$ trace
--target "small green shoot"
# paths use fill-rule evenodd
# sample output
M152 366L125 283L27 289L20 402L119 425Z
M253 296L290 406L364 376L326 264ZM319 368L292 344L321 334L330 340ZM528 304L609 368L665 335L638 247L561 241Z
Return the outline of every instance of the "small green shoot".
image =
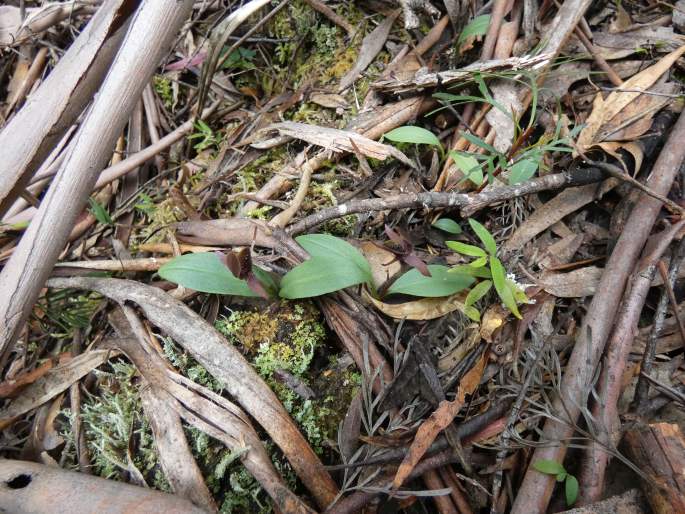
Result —
M572 506L577 500L579 489L579 484L575 476L569 474L561 464L552 460L539 460L533 463L533 467L541 473L554 476L558 482L565 482L565 496L567 506Z
M457 41L457 47L460 47L468 38L482 36L486 34L490 21L490 15L481 15L473 18L464 28Z
M490 232L481 224L475 220L469 218L469 224L482 243L483 248L477 246L455 241L447 241L446 243L449 248L462 255L476 259L467 265L459 265L452 268L449 273L466 274L475 277L487 279L478 283L468 294L465 305L470 309L465 312L473 321L480 321L480 313L472 306L487 294L493 285L498 295L504 304L517 318L521 319L521 315L518 309L518 303L523 303L528 300L524 291L507 275L503 265L496 255L497 251L496 241Z
M108 211L99 203L91 197L89 199L90 207L91 205L90 211L99 223L109 226L115 225Z
M215 134L211 127L201 120L197 120L195 127L196 131L188 136L188 140L197 140L193 147L198 152L214 147L218 147L221 141L221 137Z
M253 61L257 53L256 51L241 47L234 50L230 54L226 59L222 66L223 69L237 69L248 70L255 69L255 65ZM223 59L224 52L221 58Z

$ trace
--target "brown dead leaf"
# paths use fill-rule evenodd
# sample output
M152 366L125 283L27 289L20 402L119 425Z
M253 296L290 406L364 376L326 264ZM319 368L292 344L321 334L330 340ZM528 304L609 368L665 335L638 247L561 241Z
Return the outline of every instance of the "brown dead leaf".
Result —
M536 236L555 223L584 206L594 201L617 185L617 179L608 179L601 183L572 188L563 191L551 200L544 204L525 220L503 246L505 252L517 250Z
M501 327L508 316L508 312L505 308L498 304L494 304L486 310L483 316L480 331L480 337L489 343L493 343L493 338L495 331Z
M23 372L15 378L5 380L4 382L0 383L0 398L13 398L25 387L43 376L51 369L55 366L55 360L49 359L35 369ZM61 362L65 362L71 357L66 354L62 354L65 359Z
M547 292L554 296L564 298L577 298L594 295L604 269L593 266L589 266L566 273L549 273L539 280L538 284Z
M382 285L389 279L401 271L401 262L393 253L370 241L363 241L359 248L362 253L370 265L373 279L374 286L378 288Z
M473 393L477 388L480 382L486 362L486 353L464 376L458 388L455 399L451 401L442 401L428 419L423 422L419 428L406 456L400 465L393 481L392 489L398 489L404 482L421 459L427 450L440 433L451 424L463 405L466 395Z
M621 164L625 172L632 175L638 172L643 162L644 154L642 147L639 143L633 142L603 142L596 145L617 159ZM631 174L628 167L625 163L622 155L617 151L621 149L628 151L633 157L635 162L633 167L634 172ZM651 125L651 119L650 121L650 127Z
M342 78L337 92L341 92L348 88L371 63L382 49L387 39L393 24L400 11L396 10L381 23L370 33L364 37L355 65Z
M42 377L24 389L21 395L14 400L5 408L0 411L0 429L7 427L16 418L43 404L51 398L65 391L69 386L106 361L113 353L108 350L93 350L77 356L65 363L51 369Z
M319 146L337 153L346 152L352 153L356 149L366 156L382 161L389 157L393 157L411 167L415 165L403 153L393 146L380 143L355 132L295 122L283 122L271 125L261 130L260 134L276 131L282 136L303 140L311 144Z
M612 120L632 102L655 83L685 52L685 46L681 46L679 49L665 56L653 65L624 82L620 90L612 92L604 101L598 93L593 105L593 109L589 117L586 121L586 125L579 135L577 144L583 150L587 149L601 141L599 129Z
M424 298L419 300L396 304L388 304L374 298L365 291L366 298L379 310L385 314L396 319L417 320L429 320L438 318L457 310L463 312L465 308L466 293L460 293L444 298Z
M347 100L342 96L338 94L314 92L309 97L309 101L323 107L335 109L340 108L345 109L349 107Z
M647 131L651 126L653 116L661 109L671 102L672 98L666 96L647 94L642 94L624 108L620 113L600 128L597 138L603 141L623 141L636 139ZM652 92L667 95L673 95L679 90L679 86L671 82L666 82L651 88Z

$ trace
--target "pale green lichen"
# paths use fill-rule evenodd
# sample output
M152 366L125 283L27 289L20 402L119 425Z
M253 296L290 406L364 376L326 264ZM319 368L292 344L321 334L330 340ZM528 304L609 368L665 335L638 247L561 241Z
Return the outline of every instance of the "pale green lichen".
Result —
M111 364L111 371L95 370L99 385L98 396L89 394L84 397L81 409L81 419L87 446L92 457L93 471L98 475L109 479L126 480L132 466L138 469L148 484L163 491L171 491L170 486L164 475L160 465L150 425L144 415L136 384L136 368L127 362L119 361ZM68 408L62 412L66 420L60 432L71 449L75 446L71 429L74 415ZM76 461L74 451L65 455L67 467L76 468ZM132 444L134 451L128 452Z

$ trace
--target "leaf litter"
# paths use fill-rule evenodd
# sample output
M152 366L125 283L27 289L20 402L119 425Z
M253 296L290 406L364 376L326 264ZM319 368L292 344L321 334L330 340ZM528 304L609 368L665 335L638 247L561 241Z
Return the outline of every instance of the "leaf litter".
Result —
M3 458L0 473L38 478L48 464L56 480L28 499L37 505L66 489L88 481L67 471L95 472L107 486L82 492L83 505L105 500L124 510L129 483L162 492L136 497L161 509L177 500L207 512L479 512L545 512L636 490L645 503L682 500L678 486L650 490L651 456L631 450L667 433L659 451L666 460L679 458L684 404L682 234L677 229L683 210L683 4L599 2L455 1L320 2L182 2L168 13L181 28L166 45L162 29L146 28L160 59L116 78L106 72L135 49L136 8L122 2L36 2L8 2L0 10L0 161L8 164L0 184L2 283L1 330ZM112 112L112 127L89 125L89 109L99 109L98 90L115 82L141 86ZM93 152L93 191L63 171L89 150ZM102 148L84 148L79 142L88 129L112 139ZM0 506L24 513L22 502L0 495ZM27 247L45 257L38 270L29 264ZM622 482L606 471L609 465L627 473ZM564 433L575 438L564 462ZM592 368L592 380L573 387ZM616 364L613 355L627 355L628 362Z

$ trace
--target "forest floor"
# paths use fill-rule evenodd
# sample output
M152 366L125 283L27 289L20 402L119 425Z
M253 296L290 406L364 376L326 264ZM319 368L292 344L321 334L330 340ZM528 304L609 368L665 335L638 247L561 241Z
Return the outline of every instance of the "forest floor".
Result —
M540 513L551 512L685 512L685 303L685 115L685 1L420 0L72 1L9 0L0 9L0 433L0 510L11 512L91 512L95 505L110 505L112 512Z

